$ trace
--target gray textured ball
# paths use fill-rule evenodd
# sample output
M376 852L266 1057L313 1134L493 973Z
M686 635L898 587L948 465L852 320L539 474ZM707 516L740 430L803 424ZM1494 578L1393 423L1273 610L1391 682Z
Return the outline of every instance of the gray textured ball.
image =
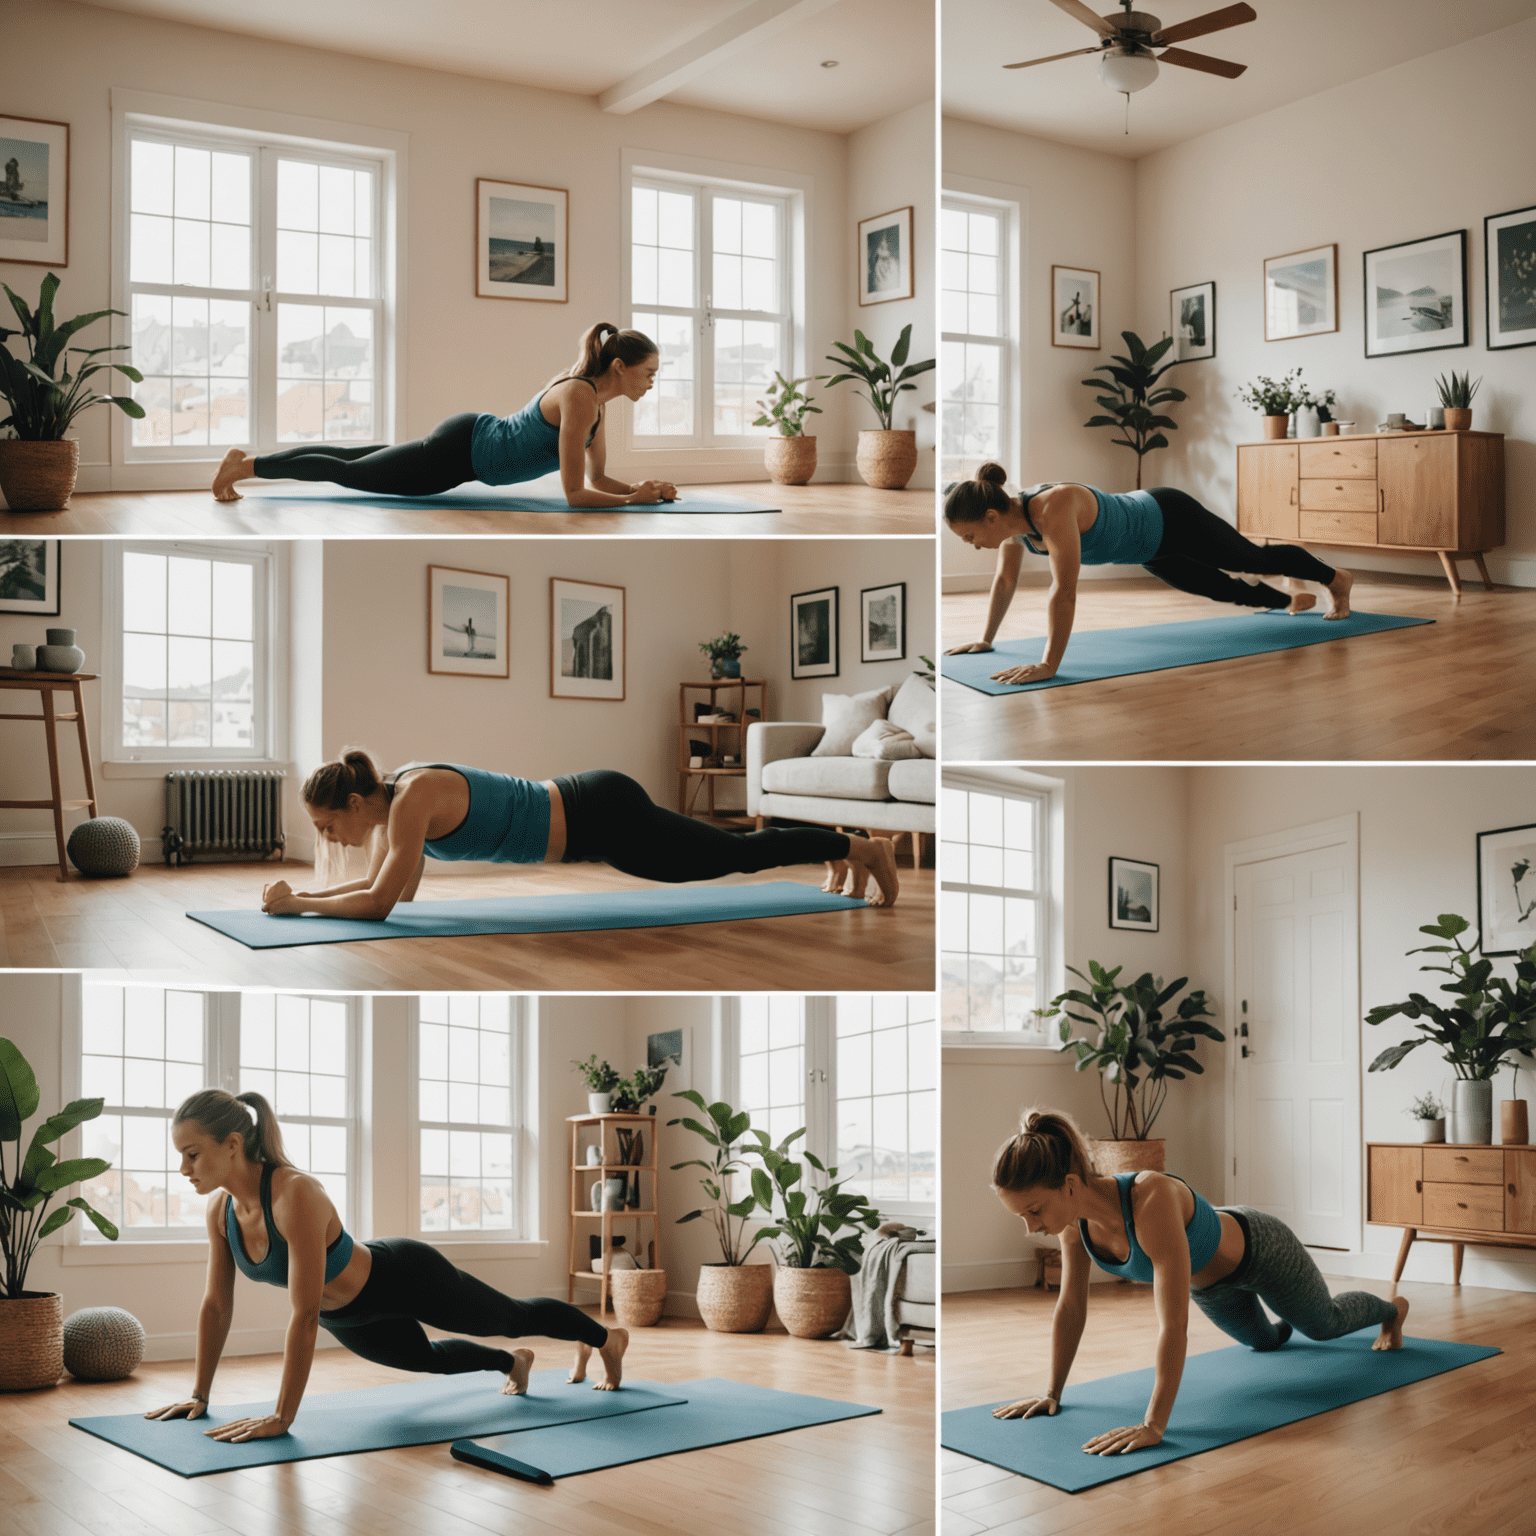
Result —
M146 1336L144 1328L131 1313L117 1307L100 1307L77 1310L63 1323L63 1349L65 1369L76 1378L87 1380L117 1380L131 1375L143 1359Z
M97 817L82 822L71 833L67 843L67 853L70 860L82 874L90 876L127 876L139 865L141 848L139 836L133 826L125 820L113 817Z

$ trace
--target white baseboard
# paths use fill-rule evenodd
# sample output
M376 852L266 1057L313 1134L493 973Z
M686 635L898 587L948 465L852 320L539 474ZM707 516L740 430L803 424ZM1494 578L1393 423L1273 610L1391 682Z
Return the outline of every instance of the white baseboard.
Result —
M1483 1246L1468 1243L1464 1248L1462 1285L1515 1291L1536 1292L1536 1251ZM1391 1282L1396 1253L1352 1252L1346 1253L1317 1249L1308 1250L1324 1275ZM1453 1256L1450 1244L1420 1240L1412 1246L1402 1278L1404 1282L1451 1284Z
M14 832L0 833L0 867L56 865L57 852L52 829L39 832ZM141 834L141 863L159 862L163 856L160 836L145 837ZM73 820L66 828L66 842L73 827ZM70 813L72 819L77 813Z
M286 1333L285 1326L254 1329L232 1330L222 1352L225 1357L283 1353ZM152 1334L147 1337L144 1357L146 1361L191 1360L195 1358L196 1331L174 1333ZM338 1348L343 1347L321 1329L316 1341L316 1349Z

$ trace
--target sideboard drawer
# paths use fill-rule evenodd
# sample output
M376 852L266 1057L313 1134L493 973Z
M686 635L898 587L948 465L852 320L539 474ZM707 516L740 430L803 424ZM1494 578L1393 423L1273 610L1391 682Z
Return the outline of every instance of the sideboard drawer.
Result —
M1477 1184L1426 1184L1424 1190L1424 1225L1431 1227L1470 1229L1498 1232L1503 1230L1504 1212L1504 1192L1501 1185Z
M1501 1147L1467 1148L1451 1146L1424 1146L1423 1178L1427 1181L1472 1184L1502 1184L1504 1180L1504 1153Z
M1377 462L1376 444L1373 438L1357 442L1338 440L1305 441L1299 444L1299 470L1301 478L1375 478Z
M1302 479L1299 488L1299 503L1302 510L1352 512L1369 512L1374 516L1378 509L1377 485L1374 479Z
M1327 543L1339 543L1351 545L1375 545L1378 541L1376 512L1332 512L1303 510L1299 518L1299 537Z

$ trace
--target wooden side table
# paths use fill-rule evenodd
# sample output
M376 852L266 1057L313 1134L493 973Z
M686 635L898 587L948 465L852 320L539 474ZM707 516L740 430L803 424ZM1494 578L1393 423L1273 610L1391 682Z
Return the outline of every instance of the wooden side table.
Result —
M40 696L42 714L0 713L0 720L42 722L49 764L51 798L47 800L0 800L0 808L48 809L52 811L61 882L69 879L63 820L64 810L88 809L91 819L98 815L95 786L80 685L97 679L97 674L73 674L0 668L0 691L36 691ZM70 722L76 723L87 798L65 801L62 796L56 724ZM55 709L54 695L63 693L71 696L73 711L62 714Z
M568 1181L570 1188L570 1220L568 1266L568 1301L574 1304L576 1281L599 1284L599 1317L608 1311L614 1223L633 1221L635 1248L630 1250L639 1260L642 1223L650 1223L649 1253L646 1268L661 1268L659 1226L659 1116L649 1114L611 1113L567 1117L571 1133ZM591 1208L588 1185L619 1175L639 1175L640 1208L596 1211ZM642 1162L631 1164L618 1163L618 1138L611 1133L618 1128L634 1128L646 1135L647 1155ZM592 1271L587 1237L593 1232L588 1223L597 1223L601 1235L602 1270ZM585 1145L594 1144L602 1149L603 1162L593 1166L585 1162Z
M680 683L678 754L679 795L678 808L682 814L691 814L688 797L692 780L697 777L707 789L707 817L716 819L715 789L718 780L729 777L745 779L745 741L748 725L768 718L767 681L739 678ZM690 737L708 730L711 755L735 755L738 761L732 766L690 768ZM690 717L690 704L701 703L734 711L735 720L721 723L695 722ZM748 690L757 690L756 715L748 718ZM690 700L689 693L705 694L704 699Z

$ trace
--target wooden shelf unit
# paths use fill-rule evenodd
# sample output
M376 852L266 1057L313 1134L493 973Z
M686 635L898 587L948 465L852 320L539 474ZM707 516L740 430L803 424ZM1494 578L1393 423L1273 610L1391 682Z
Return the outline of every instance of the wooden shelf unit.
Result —
M706 817L717 820L715 784L723 778L745 778L745 735L749 725L768 718L767 683L763 679L729 678L680 683L678 753L678 811L690 815L689 794L692 779L698 778L707 793ZM736 765L714 768L690 768L690 741L707 731L712 755L735 755ZM734 706L735 721L719 723L694 722L691 718L692 704L707 702L712 706L732 709L732 704L718 695L735 691L738 695ZM755 706L759 714L749 719L747 691L758 690ZM706 693L707 699L690 700L689 693ZM729 819L746 820L743 812Z
M60 882L70 880L63 817L65 810L87 810L91 819L99 816L81 684L97 680L97 674L74 674L0 667L0 692L33 691L40 696L41 714L0 713L0 720L37 722L43 724L51 793L49 800L0 800L0 808L49 809L52 813ZM56 729L60 723L75 723L86 791L84 799L67 800L62 797L59 752ZM57 693L67 695L73 706L69 712L59 712L54 705Z
M612 1244L616 1224L634 1222L633 1232L624 1232L628 1252L645 1259L647 1268L662 1267L659 1222L659 1116L647 1112L568 1116L570 1131L569 1190L568 1301L575 1304L577 1280L599 1285L599 1317L609 1311ZM640 1208L617 1211L593 1211L590 1201L590 1184L618 1174L640 1174ZM612 1131L628 1125L650 1130L645 1139L646 1160L637 1164L618 1164L618 1143ZM590 1223L596 1223L602 1239L602 1272L592 1271L588 1239L594 1230ZM604 1161L597 1166L585 1163L585 1147L596 1144L602 1148ZM649 1223L648 1247L641 1247L644 1224Z

